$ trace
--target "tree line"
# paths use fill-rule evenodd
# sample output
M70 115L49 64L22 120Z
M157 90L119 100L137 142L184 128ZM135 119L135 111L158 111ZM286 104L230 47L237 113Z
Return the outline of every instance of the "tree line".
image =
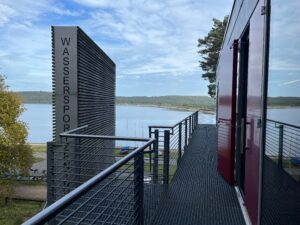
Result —
M164 107L164 106L168 107L190 108L194 108L214 110L216 104L215 100L207 96L177 96L155 96L151 97L141 96L126 97L118 96L116 98L116 104L142 105L148 105L159 106ZM52 104L52 92L38 91L27 91L25 92L18 92L24 104ZM295 107L300 106L300 97L268 97L268 106L274 107L285 106L291 106Z

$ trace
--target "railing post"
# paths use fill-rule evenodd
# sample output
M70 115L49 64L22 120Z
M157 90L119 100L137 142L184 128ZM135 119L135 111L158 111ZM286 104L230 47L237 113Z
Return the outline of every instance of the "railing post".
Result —
M182 156L182 151L181 147L183 146L181 146L182 132L181 134L182 130L182 124L180 121L179 125L178 136L178 160L179 162Z
M195 130L197 126L197 124L198 112L196 112L195 115Z
M191 133L193 133L193 129L194 127L193 125L194 121L194 117L192 113L191 118Z
M80 142L81 144L80 138L75 138L74 156L75 160L74 162L75 166L74 172L75 174L75 180L77 181L81 181L82 177L81 178L80 163L81 161L80 157L81 159L80 152Z
M169 161L170 155L169 157L170 151L170 132L169 130L165 130L164 133L164 157L163 178L163 182L164 184L168 184L169 182Z
M194 128L194 114L192 114L191 119L191 128L193 134Z
M144 207L143 203L144 195L144 161L143 152L141 151L135 156L134 161L134 186L135 184L134 190L135 196L135 203L136 207L135 207L138 211L137 210L137 215L136 220L137 224L142 225L144 224Z
M155 134L154 136L155 140L154 145L154 155L153 172L153 179L154 183L157 183L158 181L158 149L159 135L159 131L157 128L154 133Z
M187 119L185 119L185 139L184 148L186 148L187 144L187 138L188 140L187 134L188 136L187 127Z
M153 154L149 153L149 169L151 175L152 167L152 155ZM148 133L150 139L152 136L152 129L149 125L148 129ZM150 147L152 147L150 144L149 149L151 153L152 148Z
M189 137L191 137L192 130L191 129L191 116L189 116Z
M55 201L54 196L54 190L53 186L54 186L53 182L54 178L54 157L54 142L47 142L47 205L49 205L53 203ZM51 154L52 152L53 154Z
M282 164L283 150L283 137L284 131L284 127L282 124L278 126L279 130L279 143L278 148L279 146L278 155L278 165L281 169L282 168Z

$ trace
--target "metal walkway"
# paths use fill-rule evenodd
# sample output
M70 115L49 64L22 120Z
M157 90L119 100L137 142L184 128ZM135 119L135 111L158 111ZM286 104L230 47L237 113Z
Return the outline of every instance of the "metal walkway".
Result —
M245 224L242 214L235 192L234 188L228 185L217 172L217 159L216 155L217 141L217 133L214 125L198 125L190 143L182 159L179 167L168 189L164 191L158 210L152 221L152 225L241 225Z
M263 206L262 215L262 224L266 225L271 224L280 224L299 225L300 217L299 211L295 210L300 208L300 183L295 180L282 168L281 168L276 164L269 157L265 157L264 164L264 182L263 189L262 208Z

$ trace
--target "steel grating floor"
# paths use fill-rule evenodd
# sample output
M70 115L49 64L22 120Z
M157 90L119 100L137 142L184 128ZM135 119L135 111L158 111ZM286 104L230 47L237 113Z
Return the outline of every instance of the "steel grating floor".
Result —
M294 180L287 172L272 161L269 157L265 156L264 165L264 179L262 205L262 214L261 216L263 225L279 225L283 224L288 225L299 225L300 215L298 210L296 210L300 208L300 183Z
M217 156L216 152L217 146L217 132L214 125L198 125L194 133L188 148L181 160L181 163L168 189L164 191L161 201L157 209L156 214L150 224L157 225L241 225L245 224L241 210L233 187L229 186L217 172Z

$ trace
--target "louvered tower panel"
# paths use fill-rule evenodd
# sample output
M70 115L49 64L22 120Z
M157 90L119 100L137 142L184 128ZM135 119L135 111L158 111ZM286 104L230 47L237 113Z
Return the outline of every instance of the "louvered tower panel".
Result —
M53 142L48 144L48 203L53 202L88 179L88 175L94 175L114 162L112 158L103 156L104 155L110 155L115 146L114 141L108 141L76 139L67 139L70 143L69 147L56 145L53 143L64 142L67 140L61 140L59 134L68 130L83 126L88 124L88 128L84 130L84 134L93 134L115 136L115 74L116 68L115 64L95 42L78 27L68 27L54 26L52 29L52 52L53 106ZM61 158L66 159L62 162ZM54 152L62 152L61 154Z

